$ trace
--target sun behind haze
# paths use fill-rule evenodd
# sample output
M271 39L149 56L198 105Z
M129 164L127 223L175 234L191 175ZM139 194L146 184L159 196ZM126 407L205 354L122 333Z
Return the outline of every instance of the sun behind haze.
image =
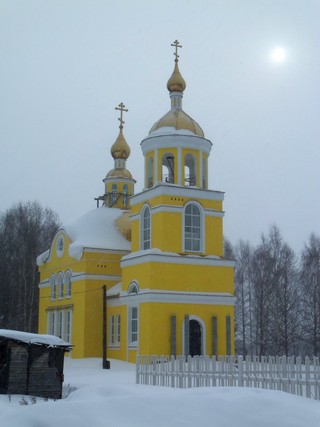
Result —
M287 53L286 49L280 46L273 48L270 55L270 58L273 63L280 64L285 62L287 58Z

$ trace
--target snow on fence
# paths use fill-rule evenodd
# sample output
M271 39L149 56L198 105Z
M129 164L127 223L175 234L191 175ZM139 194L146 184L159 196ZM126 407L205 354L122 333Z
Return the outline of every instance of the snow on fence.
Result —
M221 386L262 388L282 391L297 395L320 400L320 374L319 357L311 359L307 357L304 360L300 357L252 357L232 356L220 357L196 356L192 357L178 356L137 356L136 369L136 383L139 384L163 386L180 388Z

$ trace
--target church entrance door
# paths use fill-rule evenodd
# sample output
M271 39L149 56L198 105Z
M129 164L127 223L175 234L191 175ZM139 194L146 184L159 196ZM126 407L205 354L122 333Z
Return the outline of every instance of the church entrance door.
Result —
M200 323L196 320L193 319L189 321L189 353L191 356L202 355L202 328Z

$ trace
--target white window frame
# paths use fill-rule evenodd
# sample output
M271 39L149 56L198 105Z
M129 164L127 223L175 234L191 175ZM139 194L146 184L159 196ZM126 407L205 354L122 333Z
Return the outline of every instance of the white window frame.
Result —
M72 287L71 280L72 274L71 270L67 270L65 273L64 277L65 293L65 297L67 298L71 298L72 291Z
M118 314L116 316L116 328L115 339L115 343L118 345L120 345L121 337L121 316L122 315Z
M56 277L54 273L50 276L50 277L49 281L51 290L51 299L53 302L56 298Z
M150 205L144 205L141 211L140 222L140 249L143 250L147 250L151 248L152 223L151 216L151 210L149 206ZM146 226L145 219L145 215L148 210L149 214L149 222L148 226ZM145 238L146 234L148 234L149 238Z
M205 234L204 227L204 217L203 210L202 206L198 203L193 201L186 204L183 211L183 219L182 223L183 227L182 233L183 239L183 252L201 253L204 252L204 238ZM191 206L195 206L199 211L199 223L200 221L199 230L199 238L194 238L191 231L190 236L186 237L186 210ZM194 249L194 242L198 240L199 242L199 249ZM191 240L191 245L190 247L186 245L186 240ZM191 223L190 228L196 228Z
M138 305L134 305L136 306L129 306L128 309L128 341L129 347L137 347L138 345L139 329L139 309ZM134 313L135 310L135 317L133 317Z
M60 300L64 298L64 276L62 272L59 272L57 276L57 283L58 295L58 299L60 299Z
M129 189L128 191L128 186L129 185L125 184L123 186L123 205L126 206L128 205L128 195Z
M110 315L109 319L110 325L110 337L109 342L110 346L113 346L115 343L115 317L114 315Z
M112 184L111 195L111 206L113 206L117 201L117 195L118 191L117 184Z
M60 337L63 341L71 343L72 327L72 307L65 307L67 308L55 309L51 309L47 311L47 333L50 335L54 335Z

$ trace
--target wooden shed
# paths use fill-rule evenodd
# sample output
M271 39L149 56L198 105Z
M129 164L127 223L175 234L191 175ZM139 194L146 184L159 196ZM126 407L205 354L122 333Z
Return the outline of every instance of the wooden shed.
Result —
M0 394L14 394L38 396L47 398L60 399L62 395L64 357L65 352L71 350L71 345L67 343L55 336L34 334L17 331L0 329Z

